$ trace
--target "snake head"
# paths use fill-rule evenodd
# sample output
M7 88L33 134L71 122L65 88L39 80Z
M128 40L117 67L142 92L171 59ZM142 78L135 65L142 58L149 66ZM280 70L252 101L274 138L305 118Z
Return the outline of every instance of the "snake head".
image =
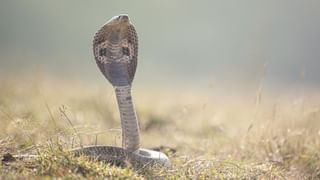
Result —
M106 23L110 25L114 24L125 23L129 23L130 19L129 21L129 16L126 14L120 14L122 15L115 16L110 19L110 20Z
M102 26L94 36L93 45L94 56L97 64L100 70L103 74L110 82L114 86L122 86L131 85L135 74L137 64L138 46L138 40L137 35L135 29L128 16L129 15L118 15L120 16L115 16L109 20L106 24Z

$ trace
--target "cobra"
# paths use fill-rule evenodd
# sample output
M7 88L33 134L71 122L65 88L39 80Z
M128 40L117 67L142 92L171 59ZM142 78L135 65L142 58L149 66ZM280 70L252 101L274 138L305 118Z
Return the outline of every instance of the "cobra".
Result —
M94 37L93 44L93 51L96 62L100 70L107 80L111 83L114 88L120 113L122 133L122 148L118 147L102 145L88 146L75 149L73 151L78 155L82 154L96 159L118 164L129 162L136 167L158 164L165 166L170 166L170 162L167 156L161 152L140 148L140 138L139 125L131 93L132 83L137 68L138 48L138 37L134 26L130 21L128 15L119 15L112 18L98 30Z

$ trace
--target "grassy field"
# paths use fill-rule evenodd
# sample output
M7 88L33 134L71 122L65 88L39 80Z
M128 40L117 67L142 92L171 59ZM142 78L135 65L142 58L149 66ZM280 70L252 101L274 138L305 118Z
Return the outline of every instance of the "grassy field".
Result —
M116 178L153 179L157 178L178 179L320 179L320 94L310 94L298 97L288 95L276 97L258 90L254 93L240 93L230 96L215 94L214 88L199 92L190 90L183 91L166 89L134 88L134 98L140 121L142 136L142 147L147 148L159 148L168 155L174 166L170 169L163 169L158 167L153 169L137 169L112 167L100 162L91 161L85 157L75 157L67 150L80 144L105 144L117 146L121 146L121 134L120 123L115 96L111 87L91 84L58 81L52 80L38 80L25 78L17 80L1 80L0 93L0 155L2 159L0 166L0 175L1 179L12 178L42 178L46 177L75 178ZM36 154L38 158L15 158L11 156L24 154Z

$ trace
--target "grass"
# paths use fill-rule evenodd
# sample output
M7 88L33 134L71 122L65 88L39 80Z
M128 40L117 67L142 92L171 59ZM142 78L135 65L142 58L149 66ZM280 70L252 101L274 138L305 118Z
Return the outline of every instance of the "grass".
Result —
M122 179L251 179L320 179L320 117L319 94L313 94L308 97L290 96L286 95L276 99L271 95L264 94L259 90L259 104L255 99L255 92L251 94L240 93L233 97L208 92L200 94L195 92L176 93L169 91L149 91L138 87L134 89L134 98L140 121L142 137L142 147L147 148L156 148L168 154L173 166L170 170L159 167L152 169L138 169L113 167L103 163L90 160L85 157L75 157L69 153L68 149L82 145L97 144L105 144L117 146L121 146L121 135L120 122L116 102L112 88L90 84L65 82L51 80L35 81L21 78L17 80L1 80L0 93L0 156L2 160L0 167L0 178L21 179L48 178L95 179L99 178ZM13 158L10 156L23 154L36 154L37 158Z

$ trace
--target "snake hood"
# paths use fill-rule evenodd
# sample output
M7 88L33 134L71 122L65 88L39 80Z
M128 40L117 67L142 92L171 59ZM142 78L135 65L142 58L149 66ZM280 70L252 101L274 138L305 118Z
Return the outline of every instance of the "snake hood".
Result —
M93 45L94 56L97 64L100 70L103 74L110 82L114 86L124 86L131 85L134 77L137 65L138 44L138 40L136 31L129 18L128 15L119 15L112 18L101 28L98 31L94 36Z

